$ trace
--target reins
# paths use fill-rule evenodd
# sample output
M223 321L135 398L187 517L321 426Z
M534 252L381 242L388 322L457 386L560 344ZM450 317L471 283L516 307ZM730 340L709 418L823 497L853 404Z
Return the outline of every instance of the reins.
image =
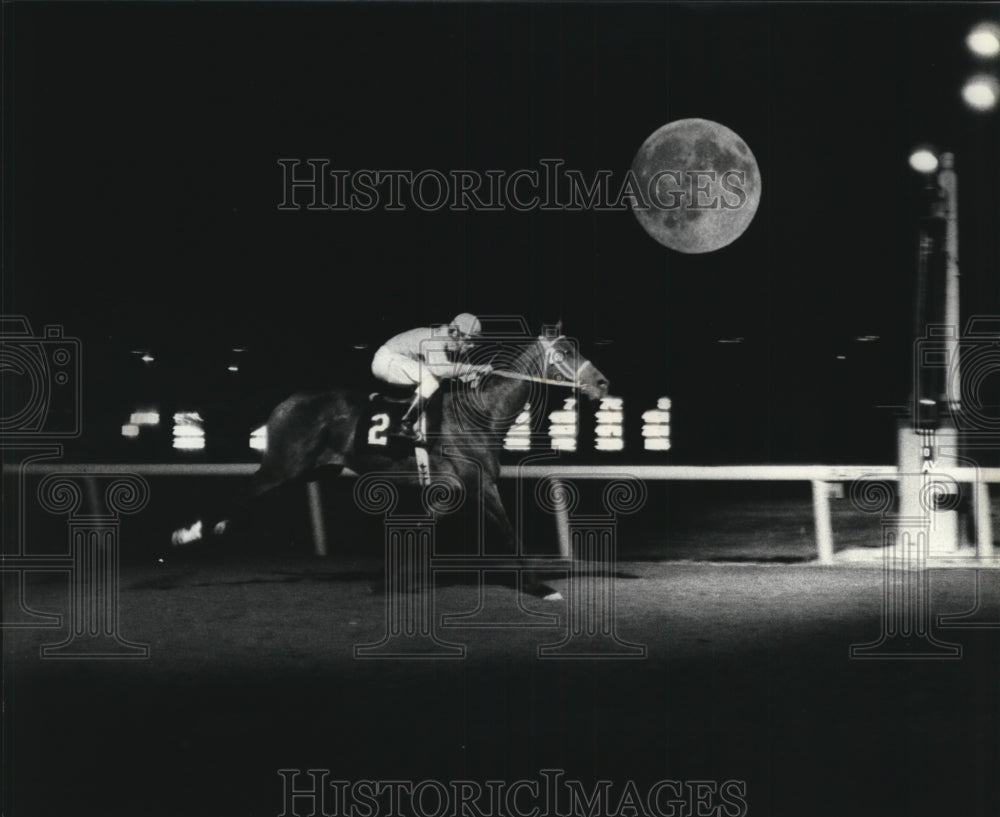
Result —
M505 378L568 388L576 390L583 387L577 381L580 371L584 367L582 363L576 371L571 373L574 377L574 381L566 380L557 380L535 375L524 374L519 372L495 369L490 371L490 374L494 374ZM546 347L547 353L550 347Z
M550 379L532 375L528 375L516 372L500 370L493 370L489 373L511 379L533 382L576 389L580 388L579 384L567 381Z

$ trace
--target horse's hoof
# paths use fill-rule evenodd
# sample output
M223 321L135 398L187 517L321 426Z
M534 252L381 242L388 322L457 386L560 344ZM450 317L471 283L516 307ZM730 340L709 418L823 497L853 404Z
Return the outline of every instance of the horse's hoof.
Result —
M558 591L554 591L542 597L544 601L560 601L564 598L562 594Z

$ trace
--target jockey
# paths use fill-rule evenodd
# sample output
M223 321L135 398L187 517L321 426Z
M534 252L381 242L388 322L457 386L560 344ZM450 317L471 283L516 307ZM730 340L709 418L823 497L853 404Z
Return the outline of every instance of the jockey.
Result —
M466 341L479 335L481 331L480 321L473 314L461 313L446 326L438 328L423 327L412 329L397 335L385 342L376 353L372 362L372 372L377 378L394 385L413 385L417 387L413 400L401 421L398 436L416 440L422 439L414 428L415 420L421 416L423 406L439 387L439 380L487 373L492 370L492 366L463 363L458 360L466 346Z

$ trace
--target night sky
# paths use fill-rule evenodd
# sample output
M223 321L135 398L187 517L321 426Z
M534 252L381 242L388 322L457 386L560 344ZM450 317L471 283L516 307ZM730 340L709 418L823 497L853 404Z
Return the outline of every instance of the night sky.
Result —
M907 400L920 180L906 162L912 148L925 140L955 152L959 176L963 313L1000 311L998 115L967 111L958 91L976 66L963 41L972 25L998 9L960 4L556 4L146 4L5 5L7 76L3 312L28 314L35 328L58 322L83 342L87 433L118 429L140 393L167 402L185 400L251 420L291 388L361 382L377 342L409 326L447 321L458 311L524 315L534 327L558 318L611 380L613 390L638 406L667 393L677 406L675 462L890 461L893 409ZM282 159L326 159L340 169L538 170L541 159L556 158L589 176L605 168L621 180L646 136L668 121L690 117L716 120L738 133L754 151L764 181L760 208L747 233L725 249L702 255L681 255L652 241L630 212L281 212ZM249 347L243 372L227 378L225 363L233 345ZM133 348L153 351L157 373L142 372Z

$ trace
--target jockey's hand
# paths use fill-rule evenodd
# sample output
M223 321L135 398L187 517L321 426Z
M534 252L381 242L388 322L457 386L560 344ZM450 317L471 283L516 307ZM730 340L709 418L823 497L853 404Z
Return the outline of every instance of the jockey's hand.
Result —
M483 364L481 365L474 365L469 367L469 371L461 377L461 380L476 387L483 376L492 372L493 368L490 364Z

